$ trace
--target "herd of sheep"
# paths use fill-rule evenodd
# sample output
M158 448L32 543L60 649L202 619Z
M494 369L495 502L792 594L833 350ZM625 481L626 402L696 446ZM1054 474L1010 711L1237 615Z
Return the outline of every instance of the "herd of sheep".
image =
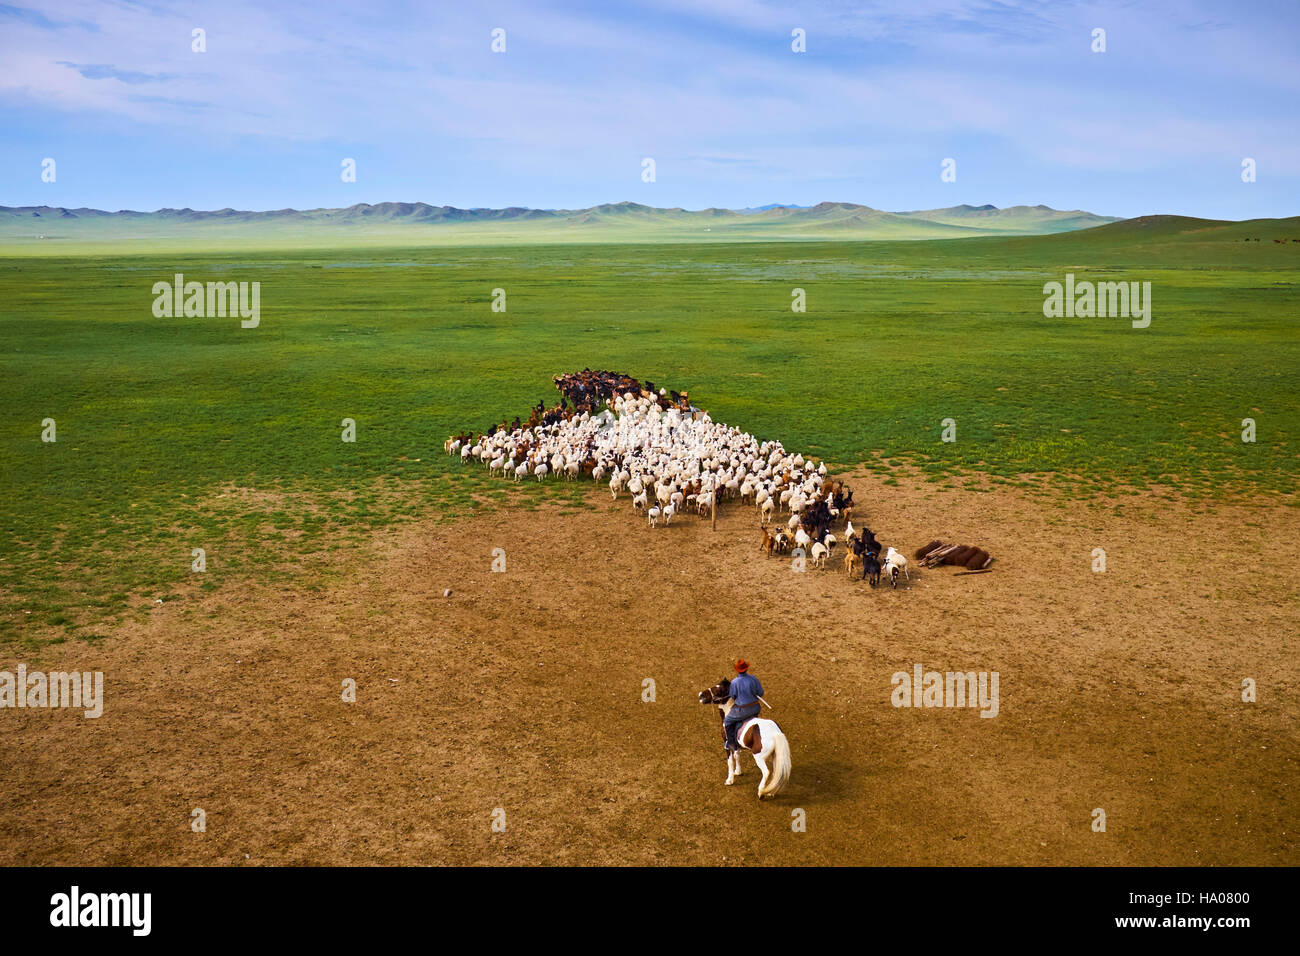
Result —
M446 442L447 453L479 462L518 481L530 476L540 481L550 475L574 479L584 475L607 484L615 499L625 490L651 525L668 524L685 510L707 515L717 499L741 496L769 515L778 503L797 511L820 495L826 468L786 452L779 441L760 442L751 435L711 419L707 412L662 406L655 395L630 391L614 395L600 413L583 411L549 424L498 430L471 440L459 435Z
M501 425L476 437L464 432L445 442L446 452L517 480L588 477L607 484L615 500L625 491L651 527L666 526L684 512L710 517L717 502L735 498L755 508L763 526L761 547L770 553L806 555L814 567L824 567L839 543L831 527L842 521L847 548L844 565L851 578L858 571L874 585L884 573L896 587L900 576L910 577L905 557L893 548L884 549L869 529L854 531L852 493L838 481L828 480L826 466L787 452L778 440L759 442L754 436L714 420L705 412L683 403L667 403L659 392L635 385L612 393L599 412L576 401L574 409L562 404L534 424ZM784 511L791 515L785 528L770 534L767 526L774 514Z

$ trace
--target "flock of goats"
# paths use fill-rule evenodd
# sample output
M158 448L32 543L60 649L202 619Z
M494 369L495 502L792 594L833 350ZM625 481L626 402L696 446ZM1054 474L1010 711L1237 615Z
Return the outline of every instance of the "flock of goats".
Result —
M910 579L906 558L892 547L883 548L869 528L853 529L853 493L840 480L828 480L826 467L787 452L778 440L760 442L751 435L713 420L691 404L686 393L671 392L620 374L588 370L554 379L563 396L550 410L540 401L526 422L500 423L477 435L462 433L447 439L444 450L464 461L475 460L518 481L530 476L540 481L550 475L606 481L615 501L626 490L637 513L644 514L651 527L666 526L684 512L710 518L717 503L732 498L755 508L761 522L761 548L771 554L793 554L824 570L840 542L831 529L843 521L846 574L859 574L875 586L884 575L895 588L901 576ZM785 526L769 531L773 517L785 510L790 516ZM937 551L938 541L922 550Z

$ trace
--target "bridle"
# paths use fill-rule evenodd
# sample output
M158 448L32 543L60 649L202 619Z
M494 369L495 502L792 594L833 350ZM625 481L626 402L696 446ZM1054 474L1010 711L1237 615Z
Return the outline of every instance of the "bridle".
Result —
M709 697L708 703L712 705L720 705L730 698L729 690L721 690L723 682L720 682L707 689Z

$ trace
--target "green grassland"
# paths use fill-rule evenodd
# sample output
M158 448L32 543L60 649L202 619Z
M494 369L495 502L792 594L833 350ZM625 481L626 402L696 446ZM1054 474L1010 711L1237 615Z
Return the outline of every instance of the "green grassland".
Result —
M328 586L332 554L392 521L470 514L509 497L582 506L577 485L515 486L447 459L441 441L461 427L477 429L555 397L551 375L583 367L615 369L688 391L714 417L842 465L903 466L937 481L965 476L1032 487L1066 500L1114 498L1151 488L1162 494L1292 499L1300 430L1299 244L1300 219L1229 224L1154 217L1052 236L907 242L849 242L452 246L365 245L355 248L157 250L128 256L109 243L77 256L0 254L0 640L33 648L61 636L95 640L108 624L195 589L218 590L253 573L307 587ZM1149 329L1134 330L1126 319L1044 319L1042 286L1070 271L1079 279L1151 281L1154 313ZM261 282L261 325L243 330L237 318L154 318L152 284L177 272L189 280ZM209 571L190 574L193 547L207 548ZM808 312L791 313L791 289L806 290ZM492 289L506 289L507 312L490 311ZM944 418L956 419L957 442L939 441ZM340 441L343 418L356 420L357 442ZM57 422L57 443L40 441L45 417ZM1257 442L1240 441L1245 417L1257 421Z

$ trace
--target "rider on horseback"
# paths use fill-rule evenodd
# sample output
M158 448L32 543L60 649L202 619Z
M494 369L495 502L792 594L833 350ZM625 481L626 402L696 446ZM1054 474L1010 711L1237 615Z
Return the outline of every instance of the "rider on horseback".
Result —
M730 682L729 692L732 699L732 706L724 720L724 727L726 738L725 746L729 753L739 749L737 735L740 727L748 720L758 715L761 711L760 698L764 691L758 679L748 673L748 663L741 658L733 665L738 676Z

